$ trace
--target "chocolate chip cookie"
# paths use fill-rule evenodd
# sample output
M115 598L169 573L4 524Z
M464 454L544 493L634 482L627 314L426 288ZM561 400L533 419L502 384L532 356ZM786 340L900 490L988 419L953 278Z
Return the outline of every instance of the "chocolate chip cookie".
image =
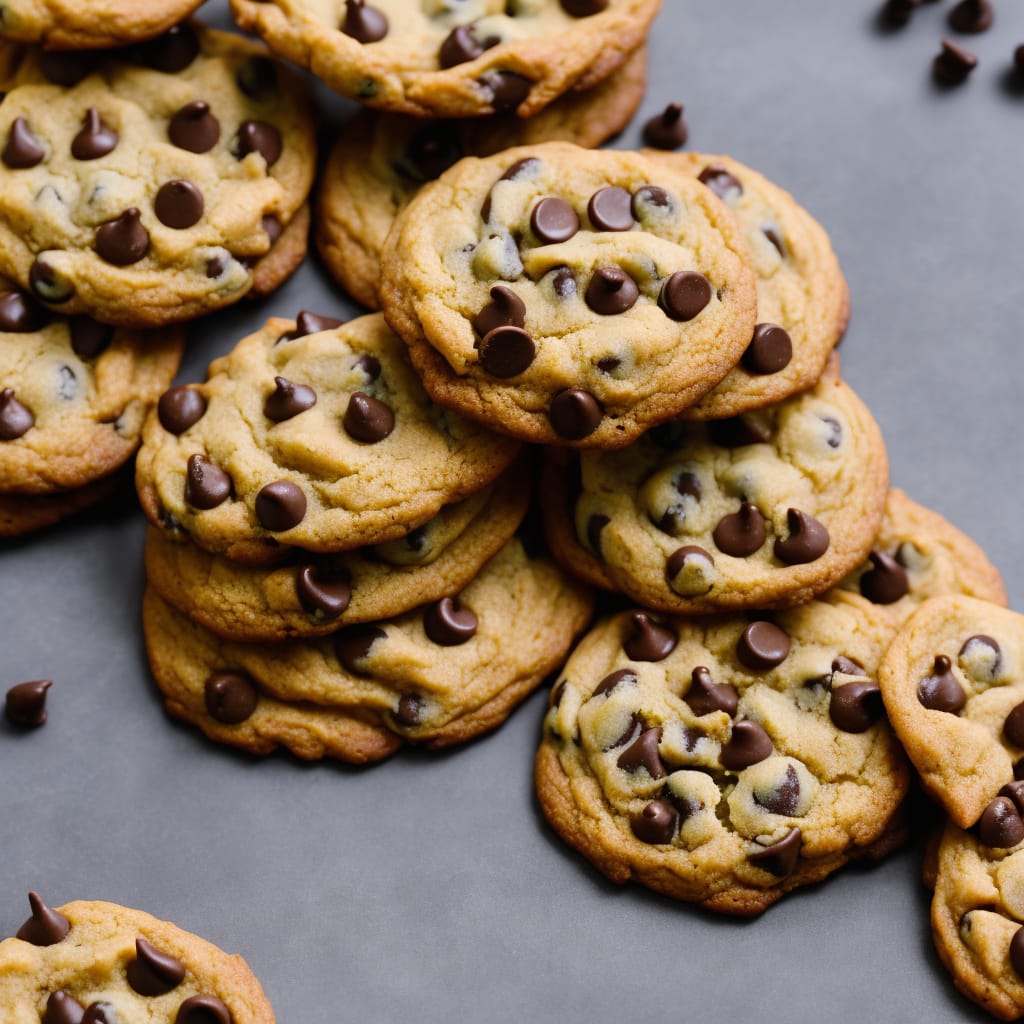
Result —
M562 96L534 118L523 120L511 114L475 119L428 121L405 115L366 112L348 124L333 149L320 182L317 245L330 271L351 296L367 308L379 309L380 254L394 219L423 184L436 178L465 155L486 156L508 147L562 139L587 147L597 146L623 129L642 98L646 82L647 48L642 47L618 70L592 89Z
M700 620L656 616L641 610L623 612L597 626L582 640L557 678L536 763L536 784L543 812L558 834L614 882L634 880L665 894L729 914L756 915L793 888L825 878L852 858L882 855L898 841L896 814L908 786L910 771L885 718L874 673L893 631L888 617L858 595L837 593L774 615L731 616Z
M29 894L32 913L14 937L0 941L0 1001L8 1021L56 1024L108 1024L274 1024L276 1018L259 982L241 956L228 954L200 938L148 914L107 902L73 902L54 910L35 893Z
M47 528L96 504L111 494L116 486L116 476L109 476L92 483L69 490L46 494L0 494L0 538L15 537Z
M282 745L303 758L333 757L352 762L378 761L406 741L434 748L462 742L493 728L558 665L592 613L592 598L586 589L563 575L550 561L529 558L518 539L511 540L462 591L393 619L344 627L330 637L274 645L240 644L220 639L190 621L149 590L144 603L144 627L151 666L170 713L200 727L210 738L260 754Z
M406 342L429 393L438 401L527 441L598 448L618 448L697 401L737 363L750 341L756 317L756 288L746 245L736 219L720 199L693 176L637 153L587 150L557 142L509 150L485 159L465 159L419 192L395 223L382 258L381 304L388 321Z
M339 4L315 0L232 0L232 11L241 28L259 35L276 53L306 67L335 90L369 106L420 116L463 117L510 111L529 118L566 91L587 89L618 68L645 39L661 0L399 0L345 0Z
M189 22L142 46L103 52L18 50L0 109L0 270L54 311L87 315L120 326L149 327L196 317L239 300L256 285L268 291L296 268L306 248L304 202L311 186L315 159L312 112L307 91L295 77L267 58L260 45Z
M568 568L593 584L619 590L647 607L683 613L704 613L727 609L781 607L800 603L830 588L867 557L884 511L888 479L887 459L880 431L864 404L832 371L814 389L754 413L702 424L678 420L650 431L630 447L613 452L565 453L551 450L540 490L546 531L553 552Z

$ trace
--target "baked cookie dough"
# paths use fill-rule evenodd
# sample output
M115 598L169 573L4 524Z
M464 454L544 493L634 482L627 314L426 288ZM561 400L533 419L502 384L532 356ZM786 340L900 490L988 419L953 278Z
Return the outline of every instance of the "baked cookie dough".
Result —
M96 504L111 494L116 489L117 479L116 474L74 489L46 494L0 494L0 538L16 537L47 528Z

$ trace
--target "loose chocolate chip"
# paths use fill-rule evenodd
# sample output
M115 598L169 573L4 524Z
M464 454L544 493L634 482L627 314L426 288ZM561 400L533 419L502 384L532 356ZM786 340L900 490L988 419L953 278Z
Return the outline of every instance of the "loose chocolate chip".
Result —
M14 169L26 169L38 165L44 158L46 154L45 148L30 129L25 118L17 116L12 123L8 138L1 153L0 158L7 167Z
M131 207L115 219L104 223L97 229L95 237L95 250L105 261L117 266L126 266L136 263L147 254L150 244L150 235L142 224L138 208Z
M37 893L33 891L28 894L32 915L22 925L16 933L17 938L40 947L47 947L60 942L70 931L70 922L63 915L47 906Z
M274 422L284 422L311 408L316 404L317 398L315 391L306 385L296 384L278 375L275 379L275 389L266 399L264 405L264 415Z
M230 497L232 492L232 481L228 473L201 455L195 454L188 458L185 489L185 502L194 508L201 510L210 510L220 505Z
M978 59L975 55L953 43L945 38L942 42L942 49L933 62L932 68L934 76L940 83L951 86L963 83L977 65Z
M960 683L952 673L950 659L942 654L935 658L932 675L927 676L920 681L918 688L918 700L925 708L953 714L958 712L965 706L967 698Z
M45 1011L42 1020L42 1024L81 1024L86 1009L65 990L51 993L47 1000Z
M461 645L471 639L477 633L478 621L476 616L470 609L461 607L457 599L446 597L428 607L424 612L423 621L424 630L429 639L438 645L447 646Z
M979 840L986 846L998 848L1008 848L1017 845L1024 837L1024 823L1017 808L1011 799L1000 796L991 801L981 815L978 825Z
M992 5L988 0L962 0L951 9L948 18L949 25L957 32L972 34L987 31L994 22L994 13Z
M727 771L738 771L764 760L771 755L773 747L771 739L761 725L755 721L745 720L734 723L730 740L720 748L720 762Z
M788 332L778 325L767 323L762 323L755 326L753 337L741 360L743 367L748 373L755 375L766 375L779 372L789 364L792 358L792 343Z
M348 607L352 594L350 576L343 570L332 570L323 566L311 564L297 568L295 579L295 587L298 600L305 611L320 620L332 620L338 618Z
M234 1024L234 1020L229 1008L216 996L203 994L190 997L181 1004L175 1018L175 1024Z
M47 720L46 702L47 692L52 685L52 680L39 680L16 684L6 692L4 712L8 720L15 725L22 728L33 728L43 725Z
M259 101L265 100L275 93L277 89L277 79L273 62L267 58L255 57L246 61L240 69L236 77L237 84L243 93L253 99Z
M999 796L1008 798L1013 802L1019 813L1024 813L1024 782L1019 780L1003 785L998 794Z
M715 527L712 536L715 544L720 551L732 557L743 558L748 557L760 549L765 540L766 532L764 517L756 506L749 502L743 502L738 512L724 516Z
M632 212L632 196L626 189L616 186L601 189L592 195L588 204L588 216L594 228L600 231L612 232L627 231L633 227L634 223Z
M206 708L213 719L224 724L233 725L246 721L254 712L258 703L258 691L252 679L247 674L236 672L220 672L212 675L206 680L204 688L204 699Z
M610 521L610 517L600 514L593 514L588 517L586 528L587 540L592 551L599 557L601 557L601 546L600 542L601 534L604 528Z
M831 721L840 730L849 733L863 733L882 717L883 707L880 688L875 682L855 681L832 687L830 698L829 713Z
M12 333L28 333L37 331L46 323L46 313L26 294L19 291L0 292L0 331Z
M107 325L98 323L90 317L82 315L69 318L68 323L70 332L72 351L82 359L93 359L103 353L109 346L113 337L114 329Z
M610 694L614 689L620 685L629 684L634 684L638 681L638 677L635 671L631 669L621 669L613 672L603 678L593 691L593 696Z
M653 208L657 210L669 210L672 206L672 201L667 191L659 186L645 185L640 188L634 193L631 204L631 212L636 221L642 221L647 208Z
M207 407L207 400L200 392L188 386L180 385L171 388L160 397L157 406L158 419L165 430L175 435L180 435L191 427L205 414Z
M909 579L906 570L893 558L878 549L874 549L868 554L873 567L862 575L859 585L861 594L866 598L876 604L891 604L899 600L909 592Z
M525 323L525 305L522 299L511 289L504 285L495 285L490 290L491 302L482 308L473 321L474 330L482 337L499 327L509 326L523 328Z
M787 522L790 535L785 539L777 538L773 549L776 558L788 565L806 564L820 558L828 549L830 541L827 529L815 518L795 508L788 508L787 513Z
M789 816L794 815L799 807L800 793L800 787L799 778L794 767L790 764L786 768L786 772L776 788L766 793L754 793L754 802L770 813Z
M476 81L491 93L491 106L495 112L509 111L519 106L528 96L533 84L529 79L510 71L495 70L487 72Z
M35 259L30 269L29 278L29 283L32 290L39 298L48 303L59 304L67 301L75 294L75 286L40 255Z
M293 482L286 480L279 480L266 485L257 493L254 504L255 515L260 524L269 531L278 532L286 531L298 525L304 517L307 509L307 499L302 490Z
M185 966L181 961L169 954L159 950L144 938L140 936L136 940L136 959L127 965L126 972L128 983L134 991L143 996L159 996L176 988L185 977Z
M643 842L654 845L670 844L675 834L680 814L665 800L659 799L650 802L637 814L632 814L630 820L631 828L635 836Z
M751 854L748 857L749 862L775 876L781 878L787 877L795 870L799 857L802 844L802 834L800 828L794 828L785 838L774 844Z
M743 194L742 183L721 164L710 164L703 169L697 178L723 200L732 197L737 197Z
M1002 653L999 643L992 637L982 634L978 634L970 637L965 641L957 655L962 664L965 660L974 663L971 667L963 666L968 672L976 678L993 680L998 677L1002 667Z
M395 427L395 415L388 406L376 399L356 390L351 396L343 418L343 426L348 435L354 439L366 443L377 443L389 436Z
M81 1024L124 1024L113 1004L105 1001L96 1001L89 1005L82 1018Z
M639 298L639 288L631 276L617 267L601 267L595 271L586 289L585 300L589 308L600 315L618 315L630 309Z
M344 628L335 634L334 645L335 654L344 668L356 674L363 674L359 664L369 653L376 641L384 639L387 634L382 628L371 624L362 624Z
M439 61L441 69L447 69L475 59L500 42L498 37L490 36L480 42L473 33L474 24L456 26L443 41L439 53Z
M1009 948L1009 957L1011 964L1019 977L1024 978L1024 926L1021 926L1014 934L1010 941Z
M623 650L632 661L659 662L668 656L677 645L677 636L672 630L655 622L645 612L632 612L628 618L628 634L623 641Z
M45 78L54 84L67 88L73 87L94 71L98 63L107 56L104 51L43 51L39 56L39 67Z
M568 241L578 232L580 225L579 218L572 206L561 198L548 196L542 199L533 207L530 219L531 228L542 244L554 244Z
M343 321L335 318L317 315L307 310L303 310L298 314L295 330L285 335L282 340L295 340L302 337L341 326Z
M605 10L608 6L609 0L560 0L562 8L569 14L574 17L584 17L596 14Z
M693 669L691 676L691 683L683 698L695 715L702 716L718 711L723 711L731 717L735 714L738 706L738 691L731 684L714 682L709 669L703 666L699 666Z
M15 397L15 391L11 388L0 389L0 441L13 440L22 436L35 424L35 418L31 411Z
M687 545L679 548L670 555L666 563L666 579L670 584L687 563L695 560L706 562L709 567L714 565L714 557L704 549L695 545Z
M760 620L749 624L742 632L736 651L739 661L748 668L755 671L764 671L775 667L783 662L789 654L791 644L789 636L780 628L771 622Z
M75 135L71 145L72 156L77 160L86 161L97 159L106 155L115 149L119 140L118 134L102 120L97 108L89 108L86 113L81 130Z
M1004 736L1009 742L1018 747L1024 747L1024 702L1014 707L1006 717L1003 728Z
M203 195L195 185L186 180L177 179L165 183L158 191L154 201L154 210L160 222L171 228L183 230L193 226L201 219L205 206Z
M220 135L220 126L218 121L210 112L210 107L205 101L197 100L185 105L174 114L169 122L168 133L170 140L175 146L197 154L207 153L218 142Z
M688 322L701 313L711 300L713 292L711 285L704 276L695 271L674 272L663 284L658 299L659 305L669 318L678 322Z
M192 27L185 22L174 26L161 36L148 42L141 47L139 60L142 64L159 71L167 73L177 73L190 65L199 53L200 45L198 36Z
M660 779L665 777L667 773L659 754L658 747L662 733L660 726L642 731L637 739L619 755L616 763L618 767L628 772L633 772L645 769L652 779Z
M387 35L389 28L388 18L378 9L365 3L365 0L346 0L346 10L340 28L343 33L364 44L378 41Z
M727 419L712 421L709 425L709 434L711 442L727 449L768 442L771 437L770 425L767 421L746 415L741 415Z
M882 17L887 24L899 27L905 26L909 21L912 13L919 5L922 0L887 0L882 9Z
M499 326L487 333L479 345L480 362L484 370L491 375L503 379L511 378L525 371L532 363L536 354L536 346L531 336L523 329L513 326Z
M283 150L283 144L279 131L271 124L258 120L248 120L240 124L235 154L240 160L252 152L258 152L264 159L268 169L278 160Z
M651 118L644 123L642 131L642 138L645 145L662 150L674 150L680 148L687 142L688 128L683 118L684 108L681 103L669 103L661 113Z
M567 440L581 440L595 431L601 423L603 411L597 399L592 395L580 389L567 389L557 394L552 401L549 413L549 418L553 428L558 435Z

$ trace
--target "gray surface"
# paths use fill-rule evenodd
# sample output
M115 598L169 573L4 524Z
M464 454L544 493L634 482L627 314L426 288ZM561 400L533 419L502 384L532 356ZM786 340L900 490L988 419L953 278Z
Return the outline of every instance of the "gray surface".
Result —
M36 734L14 735L0 725L0 934L11 934L27 914L24 892L36 887L54 904L77 898L108 898L172 920L249 959L284 1024L365 1021L583 1022L663 1019L819 1021L989 1019L956 994L932 951L916 847L786 899L754 923L718 919L635 888L613 888L552 836L531 796L531 765L544 698L537 693L496 735L442 757L403 753L381 766L358 771L277 756L256 763L166 719L148 676L138 628L143 524L128 495L118 508L0 550L0 688L30 678L53 677L50 723ZM1002 81L1014 46L1024 40L1024 5L1003 3L993 32L967 42L983 59L971 82L957 91L938 91L928 75L948 4L924 6L904 33L879 33L871 6L847 0L667 1L652 41L652 78L642 117L676 98L686 103L692 148L732 153L791 190L828 227L850 283L854 316L842 350L845 375L878 417L889 445L893 482L979 539L1005 574L1013 605L1023 607L1019 395L1024 294L1021 252L1024 99ZM312 259L278 295L199 323L181 380L200 380L206 363L272 314L353 312ZM206 16L223 21L226 3L210 0ZM638 144L640 117L618 143Z

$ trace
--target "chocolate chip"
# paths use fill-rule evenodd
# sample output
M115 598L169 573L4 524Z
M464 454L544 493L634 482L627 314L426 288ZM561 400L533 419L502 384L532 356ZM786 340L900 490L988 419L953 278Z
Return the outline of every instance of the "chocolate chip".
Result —
M86 1009L64 989L56 992L51 993L47 1000L45 1011L42 1020L42 1024L81 1024Z
M704 549L695 545L686 545L675 550L669 557L666 563L666 578L670 585L681 570L690 562L696 560L705 562L710 567L714 565L714 557Z
M677 636L672 630L655 622L645 612L633 612L628 617L628 635L624 638L622 646L626 654L633 661L658 662L666 658L674 649L677 643Z
M195 185L186 180L177 179L165 183L158 191L154 201L154 210L160 222L171 228L183 230L195 225L202 217L205 206L203 195Z
M404 694L399 700L395 713L395 718L399 725L406 727L412 727L418 724L420 720L422 709L420 700L414 695Z
M771 755L773 748L771 738L759 723L749 720L734 723L730 740L720 748L720 762L727 771L738 771L764 760Z
M511 378L525 371L533 362L536 352L536 346L531 336L523 329L513 326L499 326L487 333L482 340L479 347L481 365L486 372L493 376L503 379Z
M351 600L352 592L349 574L344 569L332 569L322 565L310 564L297 568L295 578L296 595L303 609L319 621L336 619L346 610Z
M1024 978L1024 926L1017 929L1010 941L1009 948L1009 957L1011 964L1019 977Z
M118 134L102 120L97 108L89 108L86 113L81 130L75 135L71 145L72 156L77 160L86 161L97 159L106 155L115 149L119 140Z
M791 643L789 636L780 628L774 624L765 620L759 620L748 625L742 632L736 651L739 661L748 668L755 671L764 671L775 667L783 662L789 654Z
M592 551L599 557L601 557L601 548L600 543L601 533L610 520L608 516L600 514L593 514L588 517L586 528L587 540Z
M357 390L350 397L343 419L343 426L348 435L354 439L366 443L376 443L388 437L395 427L394 413L387 405Z
M293 482L286 480L279 480L266 485L257 493L254 504L255 515L260 524L269 531L278 532L286 531L298 525L304 517L307 509L307 499L302 490Z
M721 164L710 164L703 169L698 176L699 180L718 196L723 199L736 198L744 193L741 182Z
M687 142L688 128L683 118L684 108L681 103L669 103L662 112L646 121L642 129L642 138L645 145L662 150L674 150L680 148Z
M837 728L848 733L863 733L882 717L884 710L879 686L875 682L855 681L832 687L829 708L830 719Z
M1024 702L1014 707L1006 717L1003 728L1003 734L1009 742L1018 747L1024 747Z
M1024 812L1024 782L1017 780L1003 786L999 791L998 796L1009 798L1020 813Z
M951 86L963 83L977 65L979 59L974 55L945 38L942 42L942 49L933 62L932 68L934 76L940 83Z
M606 752L623 746L632 741L638 733L638 731L642 731L644 724L643 719L637 712L631 714L628 724L618 738L604 748Z
M620 685L634 684L638 681L638 677L635 671L631 669L621 669L613 672L603 678L593 691L593 696L604 695L610 694L614 689Z
M641 812L630 815L630 822L633 835L643 842L654 845L662 845L671 843L679 821L679 814L666 800L658 799L648 803Z
M16 933L16 938L40 947L47 947L59 943L70 931L70 922L63 915L47 906L38 894L33 891L28 894L32 915L22 925Z
M911 14L919 5L922 0L886 0L881 13L883 19L887 24L898 27L904 26L909 22Z
M549 418L553 428L558 435L567 440L580 440L588 436L596 430L600 424L603 416L603 410L595 397L582 389L567 389L557 394L552 401L549 412Z
M588 204L588 216L593 227L600 231L611 232L628 231L634 226L632 211L632 196L626 189L616 186L601 189L592 195Z
M0 157L6 166L13 169L26 169L38 165L44 158L46 154L45 148L30 129L25 118L17 116L12 123L8 137Z
M752 340L741 358L743 368L749 373L755 375L766 375L779 372L789 364L792 358L792 343L788 332L778 325L767 323L756 324Z
M69 318L68 323L70 333L72 349L76 355L83 359L93 359L103 353L109 346L113 337L114 329L107 325L98 323L90 317L82 315Z
M136 959L127 965L126 974L129 985L139 994L147 997L162 995L176 988L185 977L185 966L181 961L169 954L159 950L144 938L140 936L136 940Z
M639 298L639 290L635 281L624 271L615 267L601 267L594 271L585 293L585 300L589 308L600 315L618 315L630 309Z
M476 635L478 624L477 616L469 609L461 607L457 599L448 596L425 608L423 619L424 630L430 640L441 646L454 646L463 644Z
M336 328L342 325L343 321L335 318L317 315L307 310L303 310L298 314L295 330L284 335L281 340L294 340L309 335Z
M642 731L635 741L620 754L616 762L618 767L628 772L634 772L645 769L652 779L660 779L665 777L667 773L659 754L658 747L662 733L660 726Z
M678 322L687 322L698 316L711 300L713 288L704 276L695 272L686 271L674 273L663 283L658 300L659 305L669 318Z
M167 73L175 73L183 70L190 65L199 53L200 45L198 35L188 23L181 23L170 28L167 32L143 45L140 50L140 63L159 71Z
M756 506L749 502L743 502L738 512L724 516L714 529L712 536L715 544L720 551L732 557L743 558L748 557L760 549L765 540L766 532L764 517Z
M252 679L246 674L238 672L220 672L212 675L205 681L204 692L205 707L212 718L221 723L231 725L238 724L248 719L254 712L258 702L258 691Z
M317 397L315 391L306 385L296 384L278 375L275 379L275 389L265 400L263 412L267 418L278 423L288 420L316 405Z
M873 567L861 576L859 586L861 594L873 603L885 605L898 601L909 592L909 579L906 570L893 558L878 549L873 549L868 556Z
M576 295L577 289L574 273L568 266L561 266L552 270L552 289L556 297L564 300Z
M1002 666L1002 651L997 641L991 637L983 634L978 634L968 638L962 646L958 654L958 658L963 668L976 679L992 681L999 676Z
M596 14L605 10L608 6L609 0L560 0L562 8L569 14L574 17L584 17Z
M525 304L517 294L505 285L495 285L490 290L491 302L482 308L473 321L474 330L482 337L499 327L509 326L521 328L525 325Z
M497 181L509 181L536 172L540 167L540 161L534 157L526 157L512 164L501 176ZM491 209L491 197L490 192L481 207L481 218L485 223L489 221Z
M104 51L43 51L39 56L39 66L42 73L48 81L66 88L73 87L94 71L98 63L108 56Z
M988 0L962 0L949 11L948 23L957 32L972 34L984 32L990 28L994 20L994 13L992 5Z
M787 522L790 535L785 539L777 538L773 548L775 557L787 565L807 564L819 558L828 550L830 540L828 531L817 519L795 508L788 508L787 513Z
M218 142L220 135L220 126L218 121L210 112L210 107L205 101L197 100L185 105L174 114L169 122L168 133L170 140L175 146L197 154L207 153Z
M67 301L75 294L75 287L70 281L40 255L34 261L30 269L29 282L32 291L45 302L59 304Z
M673 204L669 193L661 187L652 185L644 185L634 193L631 203L631 212L636 221L643 221L650 209L659 210L670 210Z
M116 266L125 266L133 264L142 259L149 250L150 240L149 233L141 223L139 208L131 207L115 219L101 224L95 234L95 249L104 260Z
M96 1001L88 1006L82 1018L81 1024L124 1024L113 1003L105 1001Z
M709 435L711 442L727 449L768 442L771 438L771 430L768 422L750 415L741 415L726 419L713 421L709 425Z
M501 41L497 37L491 36L480 42L473 33L474 24L456 26L443 41L439 53L439 61L441 69L447 69L474 60L490 48L496 45Z
M207 407L207 400L200 392L190 387L182 385L173 387L160 396L157 406L158 419L163 428L174 435L182 434L198 421L205 414Z
M957 713L966 705L967 697L960 683L951 672L951 663L949 658L943 655L935 657L932 675L927 676L920 681L917 692L919 701L925 708L949 713Z
M33 728L43 725L47 719L46 702L47 692L52 685L52 680L38 680L17 684L9 689L6 694L4 711L7 718L12 724L22 728Z
M45 312L25 293L18 291L0 292L0 331L11 333L29 333L37 331L45 324L47 318Z
M185 502L198 510L207 510L217 507L229 498L232 492L232 481L228 473L201 455L195 454L188 458L186 477L185 492Z
M709 669L703 666L699 666L693 669L691 676L691 683L683 698L694 714L700 717L718 711L723 711L731 717L735 714L738 706L738 691L731 684L714 682Z
M986 846L998 848L1008 848L1017 845L1024 837L1024 823L1016 806L1010 798L1000 796L991 801L982 813L978 823L978 833L980 841Z
M789 763L783 777L775 788L766 793L756 791L753 795L754 802L770 813L781 815L791 816L795 814L799 806L800 798L800 782L795 768Z
M543 245L562 243L572 238L578 231L580 226L579 217L569 203L561 198L548 196L536 203L531 213L530 222L533 232Z
M11 388L0 389L0 441L13 440L22 436L35 424L35 418L31 411L15 397L15 390Z
M386 632L380 627L370 624L361 624L348 627L337 632L334 639L334 650L339 661L345 669L356 674L363 674L359 662L366 658L376 641L386 638Z
M751 854L748 857L749 862L775 876L781 878L787 877L794 871L797 865L802 845L802 834L800 828L794 828L785 838L774 844Z
M239 70L236 79L238 86L244 94L255 100L260 101L267 99L277 91L277 78L273 61L262 57L253 57L246 61Z
M365 0L346 0L346 10L340 28L343 33L364 44L378 41L387 35L389 28L388 18L380 10L365 3Z
M230 1010L217 996L202 994L188 998L180 1005L175 1020L175 1024L234 1024L234 1020Z
M253 152L258 152L264 159L268 169L278 160L283 150L283 144L279 131L271 124L258 120L247 120L240 125L234 154L240 159Z
M509 111L517 107L528 97L533 84L529 79L510 71L494 70L481 75L476 81L491 93L491 106L495 112Z

